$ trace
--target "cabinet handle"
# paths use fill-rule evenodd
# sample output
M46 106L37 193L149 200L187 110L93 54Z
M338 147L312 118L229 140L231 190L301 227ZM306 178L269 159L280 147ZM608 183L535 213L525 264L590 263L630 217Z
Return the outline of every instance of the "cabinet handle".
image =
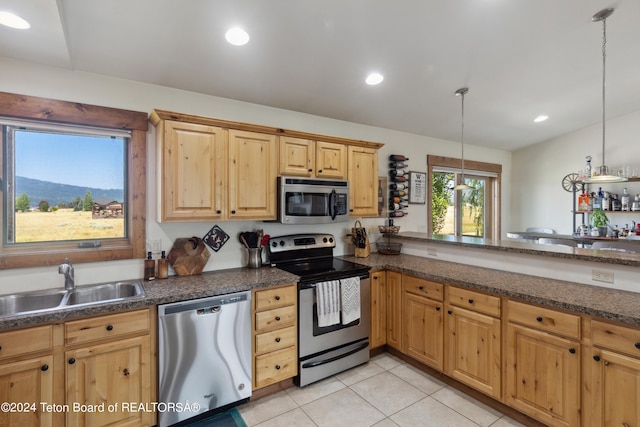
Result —
M74 359L76 358L70 358L68 361L69 364L74 364L76 360Z
M237 211L233 210L232 209L231 214L235 214L236 212Z
M576 349L572 347L573 348L569 348L569 352L572 354L575 354L576 353Z
M468 300L469 304L473 304L474 302L474 300L472 299L470 299Z
M127 368L124 368L123 371L123 375L126 377L130 375L130 373Z
M537 318L536 316L536 320L539 322L542 322L543 320L543 318L539 316Z
M420 286L417 288L421 291L425 290L424 289L424 286Z
M276 295L275 298L276 301L280 301L281 297L278 295Z
M41 367L41 371L43 371L43 372L48 370L49 369L48 365L44 364L46 365L44 365Z
M276 321L280 321L281 320L280 316L276 316L275 319Z
M452 310L448 310L448 314L451 315L452 314Z
M108 325L107 327L106 325L106 329L107 331L111 331L113 330L113 326L112 325Z
M378 276L376 275L374 275L373 278L374 280L378 280Z
M279 365L275 365L275 369L278 370L282 369L281 368L281 366Z
M308 171L309 172L313 172L313 169L309 168Z
M351 212L354 212L354 210L352 209L348 210Z
M635 345L636 348L639 349L640 349L640 342L636 342Z
M323 173L323 170L321 169L317 171L319 172L317 173Z
M596 362L599 362L601 359L599 355L594 355L593 358Z
M282 340L280 339L282 338L278 337L276 339L275 337L275 342L278 343Z
M441 309L441 307L437 306L436 307L436 311L440 311Z
M221 214L221 210L216 210L217 215L218 214Z

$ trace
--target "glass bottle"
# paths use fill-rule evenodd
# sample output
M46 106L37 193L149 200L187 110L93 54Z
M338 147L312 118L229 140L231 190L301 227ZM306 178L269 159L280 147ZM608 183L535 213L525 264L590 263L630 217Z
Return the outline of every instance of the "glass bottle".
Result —
M626 186L623 190L623 194L621 198L621 210L624 211L628 211L630 210L629 199L629 194L627 189Z

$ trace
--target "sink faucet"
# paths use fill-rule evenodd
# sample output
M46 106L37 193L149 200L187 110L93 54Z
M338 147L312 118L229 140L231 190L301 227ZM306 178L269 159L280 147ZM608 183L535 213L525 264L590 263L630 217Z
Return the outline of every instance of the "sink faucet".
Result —
M74 289L75 285L74 278L74 268L69 258L65 258L65 263L59 265L59 274L64 274L65 280L65 289L68 290Z

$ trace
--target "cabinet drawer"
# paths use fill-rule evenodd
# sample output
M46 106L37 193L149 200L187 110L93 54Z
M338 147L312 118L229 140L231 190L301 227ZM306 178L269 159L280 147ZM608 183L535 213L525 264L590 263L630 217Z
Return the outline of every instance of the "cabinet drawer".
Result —
M295 326L291 326L283 329L278 329L274 331L262 333L255 336L255 354L262 354L271 352L293 346L296 344L296 335L297 330Z
M292 377L297 374L297 351L295 346L285 349L262 355L255 357L255 383L257 389Z
M553 310L513 301L507 301L509 322L519 323L539 330L549 332L567 337L576 338L580 338L580 316L560 312Z
M260 332L291 326L295 324L296 316L297 315L295 306L285 307L261 312L255 313L255 328L256 332Z
M129 334L144 332L149 330L149 311L145 309L137 311L123 313L73 321L65 323L65 344L70 345L117 337Z
M297 298L297 287L295 286L289 286L271 289L256 291L254 297L256 311L268 310L269 309L287 306L296 304Z
M448 286L448 299L450 304L468 309L495 317L500 317L500 298L477 292L452 286Z
M614 350L631 355L636 357L640 357L640 330L623 326L615 325L600 321L592 320L591 325L591 337L594 345Z
M443 284L408 275L403 275L402 280L402 285L404 292L408 292L439 301L443 301Z
M6 332L0 334L0 360L3 359L24 354L52 350L53 346L53 327L50 325L46 326L35 327L23 330L18 330Z

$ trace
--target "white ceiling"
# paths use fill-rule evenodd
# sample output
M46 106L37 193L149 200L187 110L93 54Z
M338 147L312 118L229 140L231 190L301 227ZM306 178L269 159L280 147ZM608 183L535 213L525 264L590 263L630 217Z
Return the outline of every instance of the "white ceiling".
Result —
M465 99L465 143L513 150L601 122L602 24L590 22L593 14L608 6L617 9L607 21L607 118L640 110L640 0L351 0L190 0L186 1L166 0L0 0L0 10L10 10L31 22L31 30L0 29L0 56L140 81L343 120L451 140L460 141L460 99L453 95L459 87L471 88ZM248 30L252 40L244 47L230 46L223 35L234 24ZM374 70L385 75L383 83L373 88L364 84L365 75ZM549 114L549 120L538 125L532 121L538 114Z

